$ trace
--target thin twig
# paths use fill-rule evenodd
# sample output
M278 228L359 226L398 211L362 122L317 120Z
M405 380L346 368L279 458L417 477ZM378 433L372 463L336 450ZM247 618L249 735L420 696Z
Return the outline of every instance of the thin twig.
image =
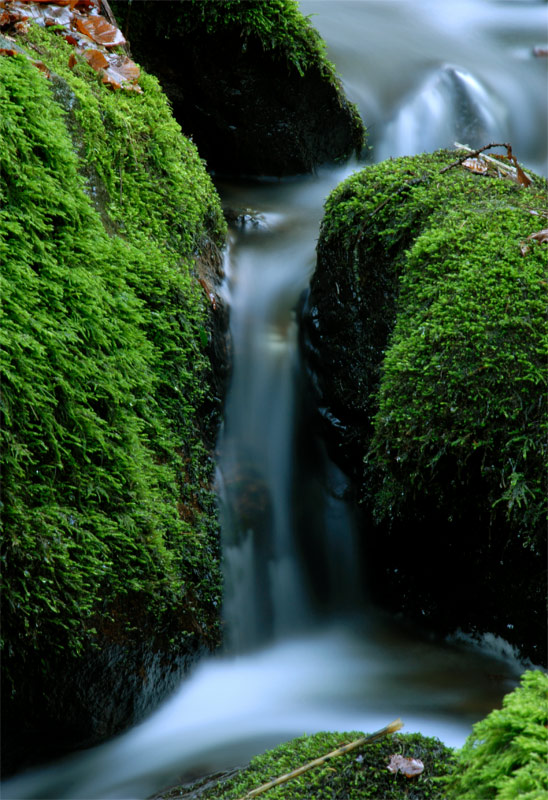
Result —
M373 742L389 734L394 733L403 727L403 722L398 718L385 727L374 733L356 740L345 745L296 769L291 772L278 777L267 783L249 792L239 800L249 800L261 794L274 787L284 783L294 778L336 756L345 754L359 747Z
M517 166L504 162L499 158L497 158L484 154L480 158L495 165L500 172L508 173L519 182L522 183L532 182L532 178L531 175L521 169L514 155L508 156ZM470 157L472 153L471 147L455 142L455 147L458 149L465 149L469 154ZM527 180L526 182L519 178L520 172Z
M467 159L476 157L485 150L496 147L505 147L509 155L512 150L511 145L507 143L491 143L473 151L469 151L458 159L440 170L439 175L449 170L454 167L461 165Z
M110 6L107 0L101 0L101 4L111 24L118 28L118 24Z

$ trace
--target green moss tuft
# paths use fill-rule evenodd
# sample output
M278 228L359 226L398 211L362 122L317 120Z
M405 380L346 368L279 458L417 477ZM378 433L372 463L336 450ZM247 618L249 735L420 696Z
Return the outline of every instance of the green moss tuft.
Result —
M164 3L148 20L148 37L154 30L154 37L159 40L189 34L198 31L213 34L223 30L239 29L243 48L250 37L260 38L263 49L293 65L302 77L311 66L319 67L326 78L336 80L335 66L326 58L326 45L307 17L300 12L297 0L269 0L268 4L260 0L224 0L221 4L215 0L184 0L180 2ZM135 21L131 15L131 10L126 3L113 2L113 9L124 26L126 20L131 19L132 26ZM135 31L138 36L147 35L147 31Z
M204 125L214 131L226 113L232 126L244 130L253 120L241 119L242 115L255 116L247 107L246 77L247 71L238 61L242 54L250 53L250 70L259 74L259 83L254 88L260 94L252 100L258 108L270 98L268 81L261 83L263 69L274 66L277 81L287 73L289 102L282 114L283 119L297 126L294 136L306 136L306 124L295 122L292 105L298 102L299 79L311 73L333 89L334 104L345 110L346 120L338 119L336 123L347 128L347 151L339 150L334 157L345 158L353 151L361 152L367 136L357 106L347 100L334 65L327 57L326 44L309 19L301 13L297 0L191 0L165 0L161 3L141 2L137 10L129 4L114 0L112 5L123 29L127 31L131 45L151 70L164 78L167 93L174 98L174 107L184 129L187 124L193 135L191 106L195 103L201 107L205 102L208 117ZM234 47L226 53L226 59L237 63L222 64L221 73L235 70L232 81L225 89L232 98L225 110L223 102L215 104L215 93L206 78L195 98L192 89L185 90L185 81L192 81L192 70L200 70L215 85L220 77L215 57L201 61L200 54L196 54L188 61L176 55L191 50L196 41L215 48L219 42L233 41ZM257 117L267 126L267 133L258 125L256 135L260 137L277 135L278 121L268 113L268 109L261 109ZM166 42L174 66L170 69L160 60L154 42ZM337 116L335 108L331 107L330 92L324 89L325 113L334 121ZM197 141L200 147L211 132L200 129ZM330 139L325 131L318 132L321 141ZM263 65L258 55L261 51L267 55ZM274 93L271 98L276 109L279 100ZM223 149L223 139L218 139L216 149Z
M542 800L548 796L548 768L547 764L548 744L548 676L540 671L529 671L522 676L521 685L503 699L503 709L493 711L484 719L475 725L463 748L458 752L456 769L443 783L449 800L513 800L518 797L524 800Z
M545 499L543 476L546 463L546 372L547 346L545 312L547 297L546 246L531 240L524 255L521 250L528 236L544 226L546 183L538 178L529 189L503 179L477 176L460 167L441 174L439 170L455 158L453 153L442 153L386 161L352 176L332 193L326 207L319 252L337 253L352 276L352 287L361 305L359 319L371 326L371 358L353 404L368 421L362 450L367 451L365 493L378 521L393 518L416 503L451 509L469 474L473 476L473 495L481 494L486 524L502 518L520 532L531 549L539 545L538 533L544 531ZM368 307L368 294L382 286L380 306ZM375 319L383 332L375 341Z
M193 273L196 257L208 242L222 245L225 229L218 198L194 146L183 138L155 78L142 74L143 94L110 91L82 59L73 70L68 65L73 50L60 37L32 25L27 39L19 43L38 52L53 74L50 81L23 55L0 57L0 260L2 267L3 542L2 547L4 668L25 662L31 653L78 653L95 634L93 628L121 596L138 595L163 629L165 612L178 608L192 613L191 629L214 641L219 596L218 539L214 497L210 489L213 462L205 446L200 408L206 399L210 367L203 343L208 301Z

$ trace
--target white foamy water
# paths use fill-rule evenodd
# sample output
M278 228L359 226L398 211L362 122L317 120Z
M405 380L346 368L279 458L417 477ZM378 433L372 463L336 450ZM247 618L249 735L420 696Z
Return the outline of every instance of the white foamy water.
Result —
M181 775L197 775L247 762L252 755L292 737L321 730L374 731L401 715L405 723L404 732L418 731L438 737L450 745L460 746L469 731L470 721L495 705L501 692L510 688L519 671L506 660L432 643L409 634L381 618L364 631L353 632L344 626L281 641L247 655L211 659L201 664L175 694L145 722L111 742L5 784L2 795L5 800L20 798L43 798L79 800L129 798L143 798Z

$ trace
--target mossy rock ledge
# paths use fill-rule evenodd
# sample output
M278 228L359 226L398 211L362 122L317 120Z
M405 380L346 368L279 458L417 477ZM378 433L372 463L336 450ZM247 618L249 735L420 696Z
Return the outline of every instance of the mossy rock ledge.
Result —
M136 722L175 686L199 654L216 649L220 641L219 528L213 482L213 452L228 366L227 312L216 292L221 279L226 225L215 189L194 144L183 136L156 78L141 72L138 91L113 91L57 31L30 24L27 31L0 40L0 262L2 266L2 709L4 774L33 762L99 741Z
M374 601L445 631L459 628L471 632L496 634L516 645L536 663L545 663L546 563L546 356L547 246L532 235L547 227L546 181L535 176L528 187L508 179L475 174L460 165L444 171L460 154L444 151L388 161L365 168L338 186L327 199L317 251L317 265L302 312L302 347L315 409L334 458L353 476L364 512L363 534L367 583Z
M396 734L336 756L294 778L257 795L265 800L444 800L439 780L451 771L455 759L453 751L434 737L427 737L416 734ZM289 773L364 736L362 732L323 732L295 738L253 758L248 766L219 779L214 776L186 786L178 786L157 796L154 800L184 800L242 800L247 794L278 777ZM392 774L387 768L392 755L401 755L405 758L420 759L424 766L424 773L411 779L401 774Z
M354 105L348 102L334 68L325 56L325 44L308 19L301 14L296 0L189 0L158 2L146 0L138 3L114 2L112 6L130 44L133 55L159 79L172 104L174 114L185 134L192 136L210 169L226 174L282 176L310 172L318 164L344 159L363 148L365 135L363 124Z

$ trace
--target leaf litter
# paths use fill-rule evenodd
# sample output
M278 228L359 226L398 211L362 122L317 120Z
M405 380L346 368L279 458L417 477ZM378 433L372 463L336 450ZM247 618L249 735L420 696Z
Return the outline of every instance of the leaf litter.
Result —
M80 56L101 76L102 82L114 89L121 89L142 93L142 89L137 82L140 74L139 66L127 56L126 52L113 52L110 48L123 48L126 43L125 38L119 28L101 14L103 5L113 20L108 4L97 0L0 0L0 30L24 35L31 20L44 27L55 28L76 51L69 59L69 66L74 69ZM2 48L0 55L7 56L16 55L16 51L8 48ZM43 68L40 62L32 62L39 68Z

